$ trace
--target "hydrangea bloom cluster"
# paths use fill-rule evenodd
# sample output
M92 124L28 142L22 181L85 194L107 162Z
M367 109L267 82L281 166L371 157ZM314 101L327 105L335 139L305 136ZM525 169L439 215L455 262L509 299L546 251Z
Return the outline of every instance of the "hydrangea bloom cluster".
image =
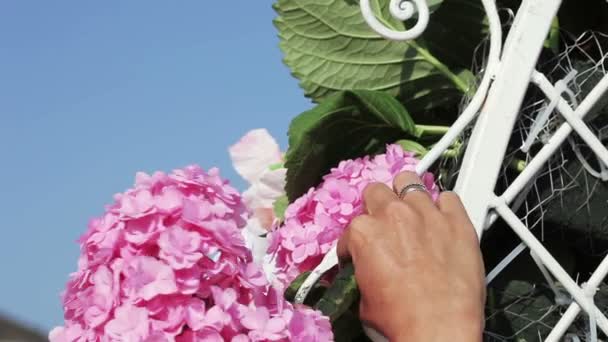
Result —
M253 263L251 253L245 246L240 229L246 224L247 212L238 192L221 179L216 168L206 172L197 166L190 166L170 173L138 174L134 188L115 196L115 202L107 207L103 216L91 221L87 231L80 239L81 253L77 271L71 275L63 299L65 325L52 330L49 335L51 341L289 341L330 341L332 337L329 320L311 309L294 306L283 299L281 288L271 286L259 266Z
M389 145L385 154L375 156L343 161L324 177L322 184L316 188L312 188L305 194L286 208L284 224L272 232L270 239L269 253L274 255L279 281L289 283L302 272L314 269L321 261L323 257L335 244L350 221L364 210L361 196L365 187L372 182L381 182L391 186L394 176L403 171L413 171L418 162L413 153L404 151L400 145ZM431 173L425 173L421 179L435 200L439 193Z

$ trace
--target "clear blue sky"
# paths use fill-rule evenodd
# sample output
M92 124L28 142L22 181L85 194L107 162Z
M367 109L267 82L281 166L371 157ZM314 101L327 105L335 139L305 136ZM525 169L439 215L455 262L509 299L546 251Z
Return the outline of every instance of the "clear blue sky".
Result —
M69 273L75 270L78 251L75 241L84 230L89 218L101 213L114 194L129 187L136 171L170 170L193 162L206 167L216 166L241 189L244 185L231 168L226 148L250 128L267 127L285 148L287 126L292 117L311 106L281 61L270 0L242 1L151 1L51 1L1 0L0 5L0 229L0 312L46 330L63 321L59 296Z

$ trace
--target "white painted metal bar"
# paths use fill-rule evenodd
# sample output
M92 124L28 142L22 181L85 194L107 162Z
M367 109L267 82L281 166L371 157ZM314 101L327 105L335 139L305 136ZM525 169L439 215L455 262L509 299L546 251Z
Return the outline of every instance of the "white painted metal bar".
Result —
M530 249L538 255L553 275L566 289L573 297L581 308L589 313L593 312L596 317L598 325L603 332L608 334L608 320L602 312L595 306L590 304L584 292L568 274L551 254L547 250L534 236L528 229L510 209L507 204L502 198L494 197L492 205L497 212Z
M546 145L539 151L515 180L511 184L501 197L509 204L517 195L533 178L542 168L547 161L558 149L572 131L572 127L567 123L563 123L560 127L550 139ZM600 99L602 95L608 91L608 75L607 73L580 104L574 112L575 116L582 118L587 114ZM563 98L558 103L558 110L565 110L569 105Z
M543 147L526 166L524 170L520 173L503 194L501 197L508 203L511 203L514 199L533 179L542 168L548 160L560 147L568 137L572 131L572 127L565 121ZM598 83L579 105L574 112L575 117L584 118L588 113L608 90L608 73ZM532 76L532 82L536 84L540 89L549 91L551 84L547 84L541 81L539 77L540 73L534 72ZM567 110L569 104L561 97L557 105L558 110ZM485 228L489 228L494 222L497 217L495 213L491 213Z
M608 163L608 151L601 142L582 120L579 116L578 117L569 105L565 106L562 105L558 110L571 126L606 166ZM551 84L544 74L536 72L533 77L533 82L537 84L542 91L550 98L554 98L561 97L561 95Z
M530 254L533 260L537 265L542 274L547 282L547 283L553 292L556 299L560 297L560 292L557 287L554 280L544 265L541 259L532 251L531 250Z
M572 131L572 127L567 122L562 124L546 145L539 151L522 172L513 182L501 197L505 202L510 203L524 188L534 177L568 137ZM593 107L608 90L608 75L605 75L585 98L577 108L573 111L568 103L561 97L556 108L561 112L572 111L573 116L579 118L584 118ZM580 306L575 302L573 302L549 335L545 341L557 342L565 333L576 317L580 312ZM608 255L593 274L598 276L590 278L587 286L598 286L608 273ZM549 81L541 74L536 71L533 75L532 81L545 93L550 97L552 86ZM494 213L489 224L493 223L496 218Z
M572 110L561 113L570 125L579 135L583 140L591 149L605 165L608 165L608 151L601 142L581 119L573 115L574 114Z
M522 242L516 247L496 266L494 268L486 277L486 286L490 283L510 264L520 253L528 247Z
M588 341L591 342L597 342L597 323L595 311L593 311L588 314L589 328ZM592 289L588 288L587 289L583 288L583 292L586 294L590 304L595 307L594 299L596 292L594 288L593 291L589 291Z
M486 98L488 90L498 67L501 53L502 43L502 29L496 5L494 0L482 0L483 5L488 18L490 33L490 48L485 73L475 94L468 105L463 112L451 126L447 133L442 137L416 166L416 172L420 175L426 171L453 143L462 133L465 128L470 124L477 115Z
M333 246L323 258L321 262L311 273L305 280L300 287L296 293L294 300L294 302L299 304L303 304L308 294L309 294L313 287L325 273L332 269L332 268L338 264L337 246Z
M560 5L561 0L524 0L518 10L514 24L508 36L498 71L468 145L455 189L460 195L478 234L480 237L487 221L488 206L494 194L494 189L515 121L517 117L544 41L548 33L552 21Z
M568 90L568 83L577 75L577 70L571 70L564 78L556 82L555 86L550 88L553 90L551 94L546 94L550 101L543 111L539 113L535 119L526 139L521 148L522 152L528 153L535 140L547 122L551 114L556 108L559 101L562 97L562 94ZM571 91L567 93L575 100L577 99ZM532 76L539 74L536 71Z
M560 338L564 335L568 328L574 321L575 318L577 317L581 310L580 306L576 302L572 302L568 308L546 339L547 342L558 342ZM598 267L591 276L587 282L583 285L583 289L587 291L588 287L593 289L598 287L608 274L608 254L602 261Z

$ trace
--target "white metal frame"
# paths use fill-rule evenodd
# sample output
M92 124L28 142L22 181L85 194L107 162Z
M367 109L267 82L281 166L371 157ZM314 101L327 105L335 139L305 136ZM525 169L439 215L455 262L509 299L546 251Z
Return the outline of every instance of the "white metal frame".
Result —
M608 274L608 254L586 283L581 286L574 281L542 244L519 219L509 205L527 186L571 133L575 131L604 164L608 166L608 150L582 120L593 106L608 89L608 75L604 77L575 109L561 96L568 93L562 82L553 86L544 75L535 70L539 55L552 23L562 0L523 0L503 48L501 26L495 2L491 0L481 0L487 15L490 29L490 50L484 75L476 93L467 107L443 137L419 163L416 171L420 174L426 171L477 117L458 177L455 190L460 195L471 218L479 237L500 216L520 238L531 253L551 286L555 287L550 274L567 290L573 300L561 319L548 336L546 341L558 341L582 310L589 316L591 341L597 341L597 327L608 336L608 319L595 305L593 300L596 289ZM494 191L503 164L508 143L527 89L530 83L538 87L566 121L556 131L502 195L496 195ZM403 32L394 31L382 25L376 18L368 0L361 0L360 4L363 17L372 29L383 37L393 40L405 40L417 38L429 23L429 10L425 0L390 0L390 14L401 20L412 18L418 12L416 24L410 29ZM303 301L312 285L326 271L338 263L334 248L304 283L297 296L298 301ZM521 244L488 275L488 282L524 249ZM366 330L375 342L384 340L380 335L371 330Z

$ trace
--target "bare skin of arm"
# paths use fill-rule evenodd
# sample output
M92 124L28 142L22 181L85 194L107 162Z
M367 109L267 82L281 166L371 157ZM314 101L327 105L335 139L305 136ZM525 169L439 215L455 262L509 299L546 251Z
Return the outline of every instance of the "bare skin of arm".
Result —
M477 236L460 200L454 192L443 192L435 204L427 193L418 191L407 193L401 201L387 185L379 183L368 185L363 194L367 213L355 218L338 244L338 254L342 261L353 261L355 274L361 292L360 315L363 321L383 334L391 341L433 341L474 342L482 340L485 296L484 269ZM422 182L415 173L405 172L395 177L395 189L400 189L409 184Z

